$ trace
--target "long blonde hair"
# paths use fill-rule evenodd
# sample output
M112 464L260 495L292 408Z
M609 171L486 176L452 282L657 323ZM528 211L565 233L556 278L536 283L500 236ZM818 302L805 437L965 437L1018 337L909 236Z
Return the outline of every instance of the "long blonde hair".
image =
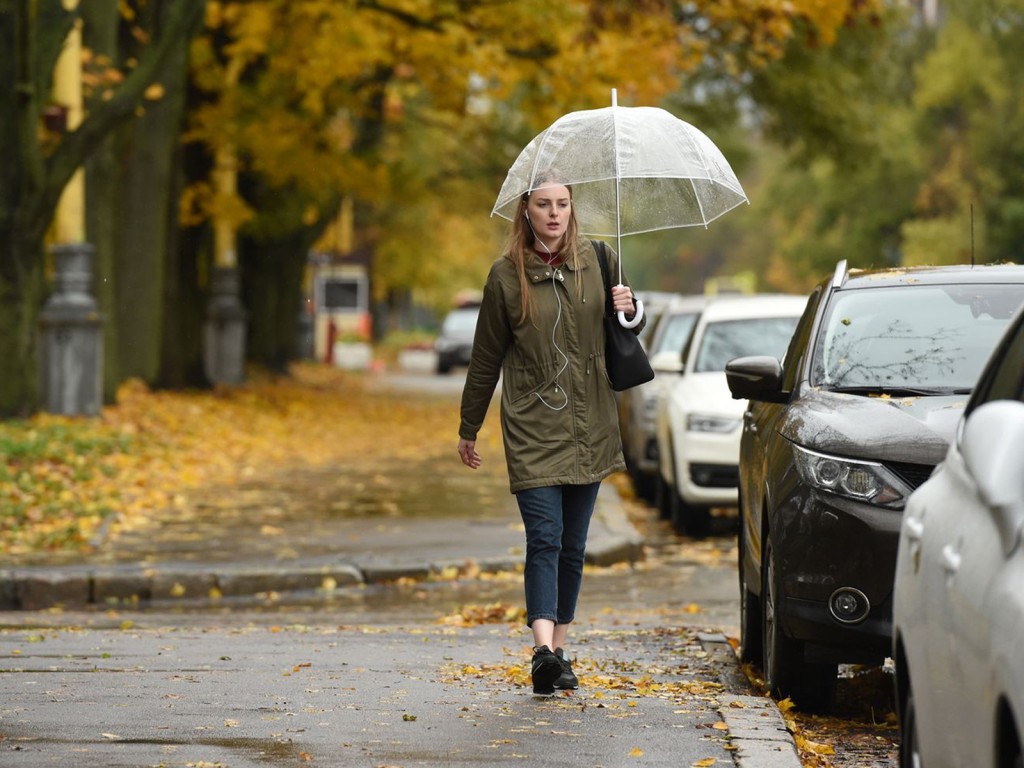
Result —
M531 320L534 310L531 289L526 274L526 262L529 255L533 253L536 236L526 217L527 207L531 191L523 194L512 221L504 255L515 267L520 286L521 302L520 325ZM564 251L568 245L565 263L570 265L577 275L574 291L578 299L582 296L582 279L578 272L581 266L578 245L579 235L578 224L575 213L575 208L571 206L569 219L559 251ZM548 183L560 183L556 179L539 176L535 183L538 187ZM568 190L572 201L572 186L564 185Z

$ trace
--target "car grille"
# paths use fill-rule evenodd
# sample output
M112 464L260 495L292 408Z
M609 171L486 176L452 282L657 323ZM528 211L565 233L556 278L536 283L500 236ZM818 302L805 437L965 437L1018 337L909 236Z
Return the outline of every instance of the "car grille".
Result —
M738 465L692 464L690 468L691 479L694 484L701 487L716 488L737 488L739 481Z
M895 474L907 484L912 490L916 490L922 484L929 479L935 468L935 465L927 465L898 462L883 462L883 465Z

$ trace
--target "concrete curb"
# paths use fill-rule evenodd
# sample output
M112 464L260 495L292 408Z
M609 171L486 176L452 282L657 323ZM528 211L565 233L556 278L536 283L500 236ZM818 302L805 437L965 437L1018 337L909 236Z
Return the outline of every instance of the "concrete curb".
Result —
M728 727L729 737L736 749L734 756L738 768L802 768L795 742L775 701L766 696L729 693L718 698L719 714ZM727 688L734 691L751 690L751 686L743 673L735 653L725 637L720 634L709 633L697 636L702 646L713 659L721 660L727 679Z
M787 727L784 718L773 700L760 696L744 696L728 695L719 698L720 713L729 730L731 741L736 747L735 757L740 768L802 768L794 740Z

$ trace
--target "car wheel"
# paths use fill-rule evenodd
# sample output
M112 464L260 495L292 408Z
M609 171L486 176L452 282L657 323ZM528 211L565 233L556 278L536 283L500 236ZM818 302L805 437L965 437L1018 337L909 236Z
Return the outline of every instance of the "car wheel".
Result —
M655 505L659 512L659 519L672 521L672 498L674 495L674 488L664 479L659 468L656 475L655 484Z
M444 375L450 373L452 366L450 362L443 360L439 360L437 367L437 374Z
M811 712L827 710L831 706L836 686L837 664L811 664L803 660L803 643L787 637L781 624L781 600L782 594L781 579L771 538L768 534L765 538L765 550L762 560L762 612L763 674L771 695L781 699L789 697L802 710Z
M739 588L741 604L739 656L742 662L761 662L763 653L761 604L759 597L748 588L745 566L745 554L747 550L747 544L742 521L738 537L738 556Z
M711 514L710 508L691 505L685 502L680 495L676 487L671 488L670 509L670 517L675 531L680 535L687 534L695 538L705 538L710 534Z
M908 689L905 703L901 713L901 741L899 751L899 762L900 768L921 768L921 760L916 719L916 709L912 689Z
M637 477L635 478L634 485L638 497L648 505L655 505L656 494L655 477L649 474L638 473Z

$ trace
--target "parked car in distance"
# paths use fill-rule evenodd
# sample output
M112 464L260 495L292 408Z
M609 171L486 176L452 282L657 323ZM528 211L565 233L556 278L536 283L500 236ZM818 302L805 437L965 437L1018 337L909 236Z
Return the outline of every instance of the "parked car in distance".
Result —
M667 371L657 372L654 381L620 392L619 405L620 430L628 472L639 497L651 503L655 501L655 490L658 467L656 429L656 416L659 393L677 374ZM652 329L647 337L646 350L650 358L667 351L680 354L707 299L700 295L688 296L677 295L660 308Z
M739 564L741 615L740 656L746 661L760 660L766 682L774 696L789 696L804 710L830 707L839 663L880 664L892 649L892 591L899 527L906 498L929 477L946 452L963 409L985 363L1024 297L1024 267L1010 265L925 267L867 271L848 270L842 261L833 275L815 287L781 366L773 356L731 360L726 371L733 397L749 400L741 442Z
M772 295L720 296L707 302L685 346L681 351L671 350L657 353L651 360L657 376L674 377L661 392L657 413L658 496L663 515L671 519L676 530L700 537L708 533L713 507L736 507L740 430L744 405L731 398L724 371L727 362L734 357L757 353L782 356L807 301L805 296Z
M668 304L677 298L680 294L671 292L661 291L636 290L636 299L643 302L645 315L647 319L644 326L639 333L638 338L645 349L649 349L649 341L652 336L662 312Z
M967 405L957 435L934 475L911 495L902 518L895 570L892 656L895 661L897 701L901 727L901 765L939 768L968 765L989 768L1024 766L1024 593L1024 315L1020 312L992 356Z
M454 366L468 366L470 360L476 326L480 308L478 304L468 304L453 308L446 316L434 345L437 356L437 373L448 374Z

